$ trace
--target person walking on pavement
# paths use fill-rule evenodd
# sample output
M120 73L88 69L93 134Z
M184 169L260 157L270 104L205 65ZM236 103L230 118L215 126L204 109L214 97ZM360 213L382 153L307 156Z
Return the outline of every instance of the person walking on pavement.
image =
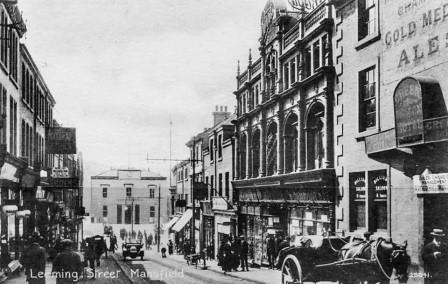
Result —
M229 241L225 239L223 239L221 243L221 245L218 252L218 259L219 261L218 266L219 264L224 272L224 273L232 271L231 270L230 262L231 258L231 249Z
M172 241L170 238L168 245L168 251L169 255L172 255L173 253L174 248L172 247L174 246Z
M240 264L241 244L241 240L237 237L235 237L233 242L232 245L232 253L233 251L232 258L232 267L236 272Z
M91 271L89 272L93 273L94 276L95 274L95 266L96 252L95 243L92 238L88 238L86 241L87 245L87 248L85 252L85 258Z
M45 262L46 264L45 255L45 248L41 247L39 243L40 237L38 233L33 233L28 240L28 246L21 257L20 262L24 266L25 270L26 277L26 281L31 284L45 284Z
M78 282L79 278L81 277L82 271L82 265L80 256L76 253L72 251L73 241L67 239L63 239L61 243L62 252L57 255L53 262L53 266L52 271L53 275L56 275L56 284L65 284Z
M276 246L275 241L272 235L270 235L267 241L267 254L268 258L269 266L270 269L274 269L274 265L276 254Z
M112 235L110 239L110 246L109 250L113 252L111 253L115 253L115 250L118 249L117 240L116 236L114 235Z
M424 246L423 251L422 257L424 261L425 267L425 272L429 274L429 278L425 278L425 283L438 283L436 284L448 283L448 273L447 269L448 265L448 248L443 239L446 236L443 230L439 229L434 229L430 234L433 238L432 242L429 243Z
M105 257L107 260L108 255L108 251L107 244L105 239L103 239L102 243L103 251L105 253Z
M249 246L247 242L243 236L240 237L241 241L241 247L240 260L242 271L249 271L248 266L248 260Z

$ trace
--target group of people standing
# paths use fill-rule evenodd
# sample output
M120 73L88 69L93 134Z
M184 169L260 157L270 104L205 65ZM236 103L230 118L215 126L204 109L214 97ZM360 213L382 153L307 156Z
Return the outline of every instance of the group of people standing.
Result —
M242 271L249 271L248 267L248 263L249 245L243 236L239 237L232 238L230 237L224 237L219 248L218 255L218 264L223 269L224 273L233 271L238 271L238 268L241 267Z

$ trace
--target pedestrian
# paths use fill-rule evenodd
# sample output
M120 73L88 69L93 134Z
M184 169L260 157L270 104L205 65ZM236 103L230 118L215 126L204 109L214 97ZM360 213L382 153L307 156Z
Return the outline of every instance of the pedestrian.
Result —
M45 255L45 248L41 247L39 243L40 237L38 233L33 233L28 239L28 246L21 257L20 262L25 268L26 281L31 284L45 284L45 262L46 264Z
M162 256L162 258L166 258L166 248L164 247L163 246L161 250Z
M267 255L270 269L274 269L274 265L276 254L276 246L275 241L272 235L271 234L268 238L267 243Z
M56 276L56 284L62 284L73 283L77 282L81 276L82 269L82 265L80 256L76 253L72 251L73 241L67 239L61 240L61 246L62 252L58 254L53 262L52 274Z
M103 247L102 249L105 254L105 258L107 259L108 255L108 251L107 244L105 239L103 239L101 243L102 247Z
M184 243L183 247L184 257L186 260L187 258L187 257L190 253L190 245L187 239Z
M424 261L425 271L428 275L425 283L448 283L448 248L443 238L446 236L443 230L439 229L435 229L429 234L434 238L431 242L424 246L423 251L422 257Z
M229 242L226 238L224 238L221 243L218 253L218 265L221 266L221 267L224 272L224 273L232 271L231 270L230 264L231 252L231 248Z
M242 271L249 271L248 266L248 260L249 246L247 242L243 236L240 237L241 241L241 247L240 260Z
M234 240L232 244L232 269L235 271L237 271L239 266L240 266L240 262L241 246L241 241L238 237L234 237Z
M115 250L118 249L117 241L117 237L115 235L111 235L110 242L110 246L109 250L113 252L111 253L115 253Z
M99 266L100 266L100 260L101 256L104 252L105 248L105 242L103 237L98 235L93 237L92 237L94 244L95 251L95 255L96 265Z
M169 255L172 255L173 253L174 248L173 247L174 245L171 239L170 238L168 245L168 251Z
M89 272L93 273L94 276L95 274L95 268L96 252L95 243L93 239L91 238L86 238L87 248L85 252L85 259L91 271Z

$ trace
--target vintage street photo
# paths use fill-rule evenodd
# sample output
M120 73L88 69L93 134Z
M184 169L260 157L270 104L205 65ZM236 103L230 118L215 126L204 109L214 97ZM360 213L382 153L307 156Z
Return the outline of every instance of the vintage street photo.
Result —
M299 284L312 283L329 284L444 284L448 283L448 0L0 0L0 284L126 283L146 284Z

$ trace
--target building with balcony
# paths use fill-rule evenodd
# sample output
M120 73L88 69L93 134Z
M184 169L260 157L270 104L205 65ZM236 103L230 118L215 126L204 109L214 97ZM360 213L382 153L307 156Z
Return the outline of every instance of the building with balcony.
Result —
M448 232L448 224L446 216L448 200L448 166L447 162L448 120L447 106L448 94L448 83L445 77L448 66L446 60L448 53L445 42L447 25L446 12L447 4L440 1L390 1L365 0L361 1L334 1L336 11L334 39L333 47L337 80L335 87L335 105L336 169L339 188L337 196L336 229L351 234L358 234L365 231L373 232L373 237L386 237L397 243L407 241L407 251L411 258L410 273L424 273L424 263L421 257L423 247L431 238L430 233L435 227ZM410 278L408 283L423 283L424 278Z
M239 220L240 232L254 245L255 251L254 262L261 265L266 259L266 239L269 234L288 236L319 234L334 231L335 195L336 186L334 162L334 145L333 114L335 73L332 60L333 12L330 1L319 1L306 14L291 6L291 2L274 1L267 1L261 17L260 57L253 61L250 53L247 68L241 71L238 65L236 98L237 106L235 156L235 178L233 186L237 193L240 213Z
M91 177L91 194L90 198L91 206L90 218L92 223L101 223L107 226L112 226L114 233L118 235L121 229L125 229L129 234L133 229L137 235L138 231L156 236L158 227L167 222L170 211L169 205L170 199L169 182L166 177L160 175L146 170L128 169L119 169L117 170L110 170L100 174Z

